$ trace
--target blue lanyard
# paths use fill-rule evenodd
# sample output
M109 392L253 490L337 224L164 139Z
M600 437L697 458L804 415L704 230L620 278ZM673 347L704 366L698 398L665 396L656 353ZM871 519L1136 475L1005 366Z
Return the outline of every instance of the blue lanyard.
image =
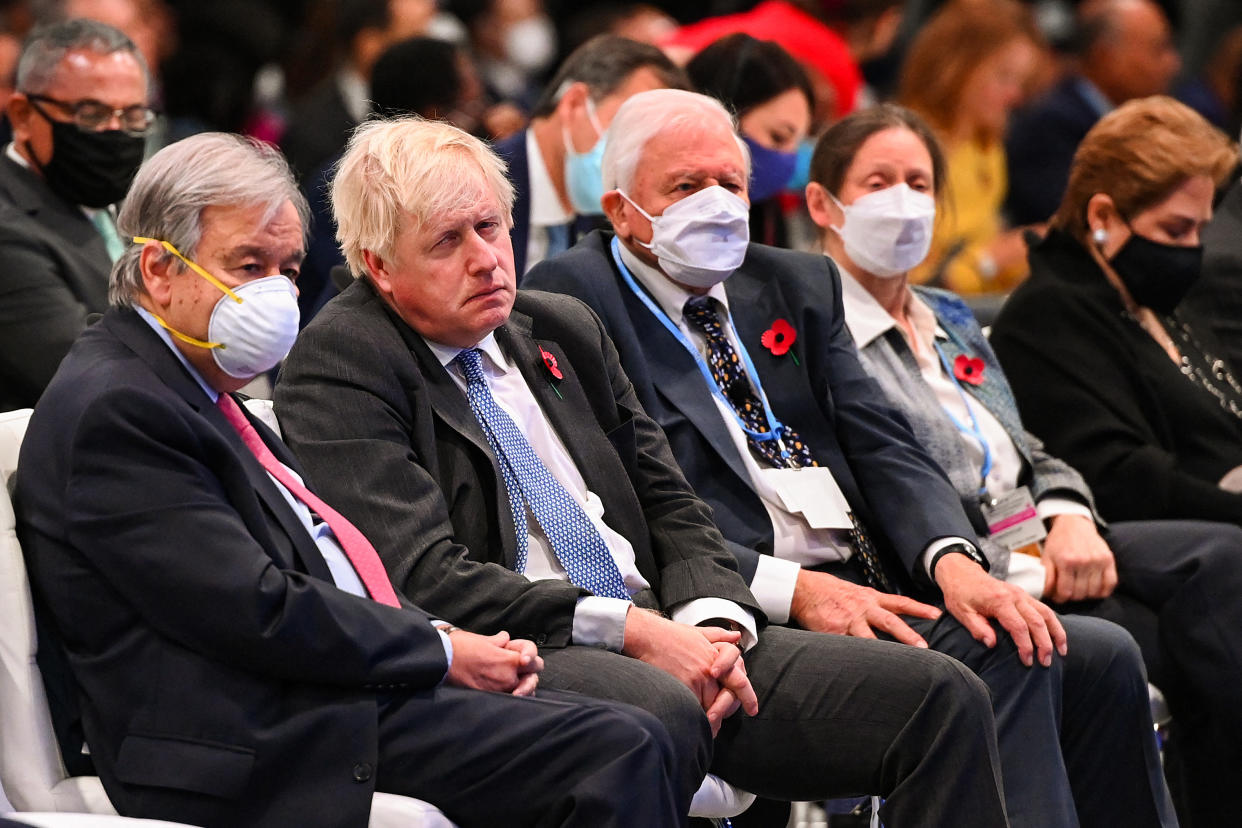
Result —
M957 379L946 356L938 344L933 339L933 346L950 381L954 384L971 419L971 425L969 429L951 413L948 409L944 409L946 414L961 433L974 437L980 444L984 455L981 476L982 481L979 492L980 496L987 497L987 478L992 469L993 459L991 450L972 407L968 396Z
M624 280L629 288L649 310L692 356L713 395L723 402L727 411L731 413L736 423L747 436L760 441L775 440L780 441L784 426L775 417L760 384L759 377L744 346L738 338L735 347L742 360L755 391L763 403L769 431L763 434L749 429L737 414L732 404L724 395L711 372L710 367L694 345L681 330L640 286L622 260L619 239L614 236L611 243L612 256ZM789 456L781 442L782 454Z

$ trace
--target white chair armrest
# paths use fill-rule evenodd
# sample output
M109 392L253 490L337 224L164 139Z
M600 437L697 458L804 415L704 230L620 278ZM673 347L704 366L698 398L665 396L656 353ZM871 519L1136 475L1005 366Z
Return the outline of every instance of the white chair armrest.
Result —
M740 814L750 807L756 799L756 795L742 790L709 773L692 799L688 816L711 819L730 818Z
M376 792L373 796L372 808L368 828L458 828L441 811L428 803L413 798L388 793Z

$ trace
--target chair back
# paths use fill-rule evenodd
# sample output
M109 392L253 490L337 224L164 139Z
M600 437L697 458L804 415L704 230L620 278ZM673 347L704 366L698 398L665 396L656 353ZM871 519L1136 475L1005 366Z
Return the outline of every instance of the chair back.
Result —
M31 592L17 535L15 517L11 499L19 451L31 410L25 409L0 414L0 504L0 783L15 809L22 811L57 811L52 790L67 776L55 738L41 674L36 664L37 640Z

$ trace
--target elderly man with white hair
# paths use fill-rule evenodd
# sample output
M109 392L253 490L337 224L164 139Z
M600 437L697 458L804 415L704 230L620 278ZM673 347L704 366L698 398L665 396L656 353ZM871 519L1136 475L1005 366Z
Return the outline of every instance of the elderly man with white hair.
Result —
M597 233L528 273L527 287L577 296L594 310L614 343L639 401L664 430L691 487L708 503L768 619L808 629L871 638L880 635L949 654L975 671L989 685L997 727L1008 812L1013 826L1175 825L1160 772L1138 647L1120 627L1093 618L1061 618L1023 592L989 575L958 494L861 366L844 323L839 272L830 258L749 244L747 217L748 162L731 117L713 98L667 89L636 95L620 108L610 127L603 165L605 195L602 202L616 234ZM864 173L881 188L890 158Z
M398 590L439 617L484 635L506 627L538 643L545 665L540 684L636 704L656 714L688 756L682 789L693 792L707 770L754 793L788 800L871 793L885 796L884 821L890 826L1004 826L990 712L979 681L952 659L911 647L768 626L703 504L688 487L658 426L644 413L599 322L579 301L516 289L509 229L513 191L499 159L480 141L445 124L408 119L366 124L354 135L333 185L333 205L344 250L357 279L306 327L283 367L275 399L286 437L312 476L374 542Z
M462 825L673 826L682 823L687 801L673 788L677 754L662 723L636 708L552 691L532 699L542 665L534 644L500 632L484 638L439 621L396 595L367 537L310 491L295 460L274 433L244 412L231 393L281 360L297 333L296 277L304 249L306 205L280 152L238 136L207 133L170 145L140 169L118 221L132 244L116 265L109 311L76 342L32 415L20 455L16 489L18 527L34 587L48 607L80 690L86 741L108 797L121 814L209 826L365 826L375 790L430 800Z

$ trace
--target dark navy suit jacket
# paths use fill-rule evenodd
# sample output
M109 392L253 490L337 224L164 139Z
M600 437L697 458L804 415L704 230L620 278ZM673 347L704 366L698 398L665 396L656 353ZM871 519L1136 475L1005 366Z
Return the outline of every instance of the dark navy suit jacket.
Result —
M861 366L844 321L838 273L829 258L751 244L744 262L725 282L734 328L750 355L776 416L801 434L820 464L828 467L859 518L870 527L880 550L889 552L889 570L901 570L906 580L929 541L948 536L974 537L974 531L953 488L937 464L917 445L908 425ZM622 281L609 252L610 235L596 232L566 253L539 264L529 275L527 287L571 294L585 301L601 318L644 407L666 431L675 456L696 492L714 508L715 520L739 559L744 577L753 578L758 552L772 552L772 524L695 361ZM779 318L791 323L798 336L790 352L777 356L760 344L763 333Z

